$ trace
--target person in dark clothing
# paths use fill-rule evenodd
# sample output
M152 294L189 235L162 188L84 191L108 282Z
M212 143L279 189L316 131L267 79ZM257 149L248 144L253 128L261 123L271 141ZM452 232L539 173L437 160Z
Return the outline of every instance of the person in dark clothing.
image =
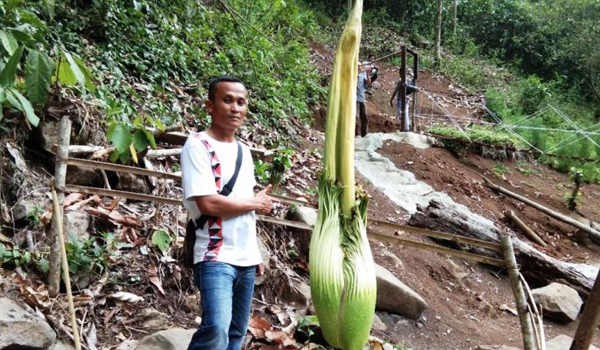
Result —
M404 131L410 131L410 119L408 115L409 95L419 90L415 85L410 68L409 68L406 75L406 105L404 125ZM391 97L390 102L390 106L393 107L394 98L397 96L397 108L398 118L402 117L401 109L402 107L401 101L400 90L402 86L401 71L399 71L400 79L397 83L396 87Z
M365 68L359 61L358 66L357 93L357 113L355 134L358 134L358 125L360 121L360 136L365 137L368 131L368 121L366 108L365 101L365 94L366 86L371 85L370 72L371 74L370 68Z

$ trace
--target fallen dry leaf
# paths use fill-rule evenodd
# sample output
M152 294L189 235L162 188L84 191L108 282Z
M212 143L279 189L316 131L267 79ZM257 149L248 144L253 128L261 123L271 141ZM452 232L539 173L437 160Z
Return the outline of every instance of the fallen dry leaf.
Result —
M271 325L269 321L265 318L261 317L252 317L249 322L249 329L253 336L257 339L266 339L265 334L265 332L270 330L271 329Z
M157 288L163 296L167 296L162 286L162 283L158 275L158 270L156 266L153 265L148 268L149 278L150 282L155 286L157 287Z

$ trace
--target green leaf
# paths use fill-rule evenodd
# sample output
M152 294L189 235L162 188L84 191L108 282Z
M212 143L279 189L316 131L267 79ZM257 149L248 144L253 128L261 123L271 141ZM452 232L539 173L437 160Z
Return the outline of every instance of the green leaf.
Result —
M146 134L143 129L137 129L134 134L133 137L133 144L137 152L141 152L146 149L147 149L148 145L148 141L149 141Z
M87 89L91 92L95 92L95 87L93 83L94 77L93 75L89 69L79 57L73 57L74 60L79 68L83 74L85 79L84 84Z
M158 230L153 232L152 239L152 244L160 249L163 253L165 252L169 249L171 242L171 238L168 233L162 230Z
M85 86L85 75L73 57L69 52L63 52L64 56L69 64L69 66L77 82L81 87Z
M6 87L14 85L16 78L17 69L24 47L20 46L12 55L9 60L0 74L0 84Z
M47 54L36 50L31 50L27 57L27 61L25 73L26 77L26 84L29 100L35 109L41 109L46 103L50 89L51 80L54 68L54 62Z
M145 129L142 129L143 133L144 132L149 143L152 148L152 149L156 149L157 147L155 139L152 133Z
M23 110L23 108L21 104L14 95L11 94L10 91L6 90L6 99L12 107L21 111Z
M0 40L2 43L7 52L11 55L17 50L18 46L18 45L17 41L13 35L3 30L0 30Z
M57 69L58 70L56 74L60 83L66 86L75 86L77 83L77 79L69 64L63 58L59 62Z
M131 134L129 130L125 125L121 124L116 124L114 128L110 134L109 140L113 143L119 152L119 153L123 153L127 152L132 141Z
M43 259L40 259L38 264L41 271L41 272L46 273L49 271L49 262L47 259L41 258Z
M127 152L119 154L119 161L120 159L121 163L126 164L128 163L130 158L131 158L131 155L128 148Z
M0 88L0 104L4 102L6 99L6 94L4 89L1 85Z
M32 126L37 127L40 121L28 99L23 96L19 91L14 88L8 88L8 92L17 98L20 103L22 107L21 110L25 115L28 120Z
M109 159L110 161L114 163L119 159L119 152L116 150L115 150L110 154Z

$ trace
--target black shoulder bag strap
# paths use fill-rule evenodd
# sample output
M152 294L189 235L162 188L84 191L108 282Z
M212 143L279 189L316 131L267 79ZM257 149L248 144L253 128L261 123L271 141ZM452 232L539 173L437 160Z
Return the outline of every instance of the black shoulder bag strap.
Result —
M194 248L196 239L196 231L198 228L203 229L209 218L216 218L213 216L203 214L195 220L191 220L187 223L185 240L186 252L185 266L189 267L193 267ZM237 150L237 155L234 173L231 178L219 194L225 196L231 194L237 180L243 159L243 150L241 144L237 142L238 147Z

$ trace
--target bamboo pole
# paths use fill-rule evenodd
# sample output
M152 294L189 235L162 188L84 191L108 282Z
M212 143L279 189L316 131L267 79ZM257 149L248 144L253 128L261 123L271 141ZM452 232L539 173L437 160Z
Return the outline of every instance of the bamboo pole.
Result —
M502 260L476 254L464 252L449 248L429 244L406 239L377 232L369 231L368 236L379 241L394 244L399 244L433 252L451 255L470 260L504 268L505 264ZM257 220L267 222L293 227L305 230L312 231L313 227L307 224L278 218L259 215L257 215Z
M170 173L148 170L144 168L135 167L122 165L111 163L88 160L84 159L72 158L67 158L67 164L82 167L93 169L101 169L132 174L150 176L155 176L155 177L171 179L176 181L181 182L181 175Z
M599 271L592 289L589 295L571 346L569 350L588 350L593 340L594 334L600 320L600 271Z
M71 130L71 122L68 116L64 116L60 122L59 131L59 142L57 152L55 159L55 178L54 185L57 192L57 196L59 207L55 215L62 218L65 187L65 183L67 168L68 151L69 147ZM51 253L49 257L49 269L48 282L49 296L55 297L59 294L60 278L60 256L59 237L62 226L58 225L57 220L52 220L51 229L52 234L51 245Z
M524 348L526 350L535 350L534 339L531 320L528 316L528 310L524 290L519 278L519 272L516 261L510 236L506 235L502 235L501 242L504 252L504 256L509 277L515 298L522 331Z
M539 210L552 217L558 220L571 225L582 230L583 231L600 240L600 232L597 231L569 217L552 210L533 201L527 198L517 194L493 183L485 177L482 176L487 186L496 191L500 192L520 201L534 208Z
M530 239L536 243L541 245L544 246L544 247L548 245L530 228L529 228L512 210L507 213L507 217L518 226L521 231Z
M75 346L76 350L81 350L81 346L79 337L79 333L77 323L74 307L73 297L71 287L70 275L63 233L63 215L59 203L60 203L54 181L51 184L52 197L53 201L53 223L56 222L57 232L57 236L60 247L60 255L62 262L63 278L64 278L68 301L68 305Z
M519 273L519 277L524 288L526 292L533 310L532 318L535 318L539 326L539 332L535 334L539 336L538 340L539 348L541 350L546 350L545 335L543 320L541 313L541 309L538 310L537 305L534 298L530 288L523 275ZM535 328L535 322L533 322L534 326Z

